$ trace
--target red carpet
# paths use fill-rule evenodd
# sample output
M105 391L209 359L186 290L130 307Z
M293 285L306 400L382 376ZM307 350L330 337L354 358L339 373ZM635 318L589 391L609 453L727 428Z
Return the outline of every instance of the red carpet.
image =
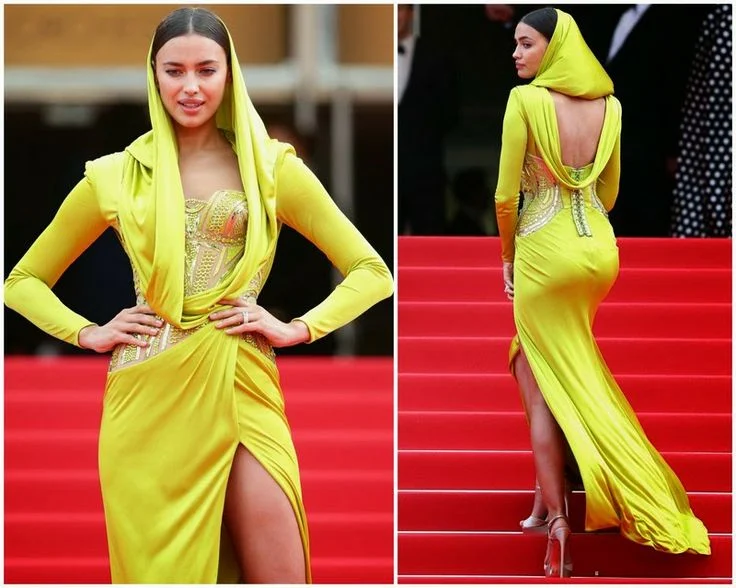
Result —
M109 583L107 548L97 470L97 440L107 363L105 359L40 360L28 358L7 358L5 362L5 581L9 583ZM278 361L301 469L304 496L310 528L314 582L320 583L391 583L393 579L393 359L307 359L285 358Z
M514 331L512 306L503 293L499 241L492 238L403 238L399 240L399 498L399 581L403 583L519 583L544 581L542 567L546 544L544 536L522 536L517 523L531 510L534 473L528 430L514 381L507 369L508 346ZM597 316L595 330L603 354L651 439L687 487L692 507L711 532L712 556L666 555L623 539L617 532L584 533L585 493L575 492L570 507L575 578L571 582L731 582L732 465L731 314L731 240L620 239L621 276Z

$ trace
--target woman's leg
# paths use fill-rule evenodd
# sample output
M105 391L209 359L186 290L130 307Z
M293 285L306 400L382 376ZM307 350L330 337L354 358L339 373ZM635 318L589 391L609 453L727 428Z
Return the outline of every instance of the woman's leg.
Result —
M520 350L514 361L515 374L519 385L531 432L531 440L538 483L541 488L542 501L547 508L549 518L565 513L565 479L564 475L565 457L565 442L563 434L547 405L535 379L523 350ZM535 511L538 506L535 500Z
M306 579L304 551L298 526L292 506L281 488L246 448L240 445L236 451L228 483L225 501L224 517L245 581L249 583L273 583L288 584L305 583Z

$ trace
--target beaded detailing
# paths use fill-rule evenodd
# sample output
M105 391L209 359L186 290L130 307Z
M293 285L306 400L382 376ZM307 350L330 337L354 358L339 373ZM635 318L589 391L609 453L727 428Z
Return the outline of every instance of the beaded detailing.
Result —
M559 186L556 182L554 177L541 158L527 154L522 170L521 181L521 187L524 197L524 203L517 223L516 234L522 237L530 234L538 230L551 221L557 213L563 209L563 203Z
M224 190L215 193L209 200L187 199L185 205L185 296L198 294L214 287L226 279L234 269L243 254L247 224L247 207L244 192ZM109 367L109 372L138 363L156 355L184 340L205 327L208 323L186 330L165 322L157 335L134 335L148 344L145 348L130 344L117 346L113 351ZM275 352L266 338L259 333L244 333L240 337L270 360L275 361ZM255 304L263 285L265 272L261 268L251 280L246 292L240 297ZM134 284L137 304L146 303L137 274L133 267ZM121 232L119 218L112 224L127 254L127 246ZM157 314L156 319L165 320Z
M244 193L233 191L219 191L208 200L189 199L185 201L185 226L186 234L185 257L185 296L196 295L212 288L226 278L233 270L242 256L246 230L247 216L247 206Z
M599 198L596 191L595 186L592 186L591 197L591 203L593 208L597 210L607 218L608 218L608 213Z
M532 234L547 224L565 207L569 198L572 219L578 235L582 237L593 237L587 215L587 207L600 211L606 217L608 216L596 193L595 182L584 189L563 190L542 158L527 153L522 167L521 184L524 200L517 224L516 235L522 237ZM581 182L588 166L580 168L570 168L570 174L574 182ZM590 203L586 202L586 194L590 195Z
M581 190L573 190L571 194L571 207L573 219L578 235L582 237L585 236L592 237L592 233L588 222L585 210L585 203Z

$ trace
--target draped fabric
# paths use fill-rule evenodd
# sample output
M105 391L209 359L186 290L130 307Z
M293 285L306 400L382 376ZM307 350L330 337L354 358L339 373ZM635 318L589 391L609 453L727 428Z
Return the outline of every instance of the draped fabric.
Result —
M619 175L621 108L608 78L584 42L572 18L558 10L558 22L536 78L528 85L512 89L505 115L496 205L504 261L513 263L514 294L513 307L517 334L510 345L509 366L513 374L514 361L522 348L545 401L561 429L576 460L586 493L586 531L618 526L622 534L633 541L672 553L711 553L707 529L692 513L685 490L673 471L649 441L629 403L610 372L592 333L595 314L615 281L619 270L618 246L607 215L616 200ZM605 98L605 121L593 162L578 168L563 165L555 105L549 90L587 99ZM524 193L524 208L518 213L519 189Z
M191 328L206 322L208 313L217 310L217 302L224 297L237 297L273 252L280 226L276 216L275 169L291 147L269 138L264 125L250 100L234 46L230 38L230 58L232 78L217 114L217 126L232 135L249 211L247 240L243 257L231 278L209 292L185 298L183 289L184 277L184 198L179 171L177 146L173 126L158 93L150 49L147 62L147 91L152 130L132 143L126 150L133 156L124 170L119 205L120 230L131 254L131 260L150 305L169 322L183 328Z

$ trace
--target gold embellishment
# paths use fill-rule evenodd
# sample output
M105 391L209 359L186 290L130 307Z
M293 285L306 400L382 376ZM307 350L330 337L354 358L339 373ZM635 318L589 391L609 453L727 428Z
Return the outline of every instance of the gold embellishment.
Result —
M592 237L592 233L588 222L585 210L585 202L581 190L573 190L571 196L571 207L573 219L578 235L582 237L583 236Z
M560 190L551 172L540 158L527 154L522 171L522 180L521 185L524 196L524 201L517 225L516 234L521 237L529 235L540 229L553 219L557 213L563 209L563 203Z
M608 219L608 213L597 195L597 191L594 186L591 189L591 204L593 208L597 210L601 213Z
M201 293L224 281L235 268L243 254L247 225L247 207L244 192L224 190L216 192L209 200L185 199L185 279L184 289L185 297ZM156 336L142 335L137 336L149 344L145 347L121 344L114 349L109 366L109 372L144 361L163 352L191 336L207 324L185 330L166 322ZM241 338L271 360L275 360L275 352L265 337L258 333L243 333ZM249 301L255 303L263 285L264 272L261 268L251 280L243 297ZM137 304L146 304L137 274L133 268L134 284ZM120 221L116 218L113 225L124 250L128 253L127 246L120 230Z

